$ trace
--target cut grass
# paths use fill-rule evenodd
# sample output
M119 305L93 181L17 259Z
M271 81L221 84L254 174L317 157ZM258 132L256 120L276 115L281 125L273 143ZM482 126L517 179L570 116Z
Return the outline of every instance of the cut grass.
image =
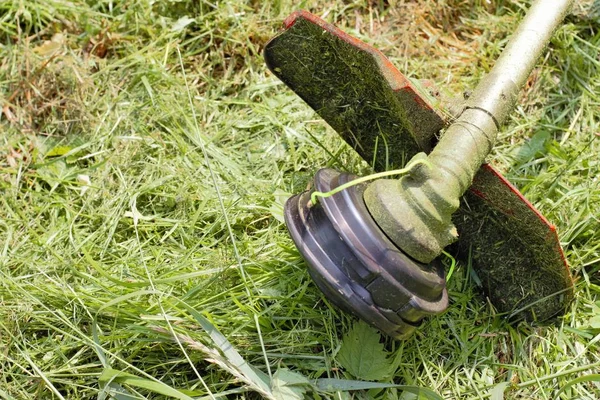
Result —
M281 206L286 195L303 190L318 168L328 166L363 174L370 171L313 112L266 71L260 49L292 9L288 3L165 1L0 1L0 100L0 219L0 398L162 398L173 389L190 396L256 398L251 385L211 360L210 351L226 356L184 304L196 310L224 335L242 357L268 377L288 368L308 378L355 378L341 368L335 356L354 320L334 309L313 284L282 223ZM468 265L458 265L450 282L451 307L443 316L430 319L410 341L384 343L398 366L389 382L427 387L447 398L481 398L506 389L506 398L598 398L600 387L593 374L599 371L600 256L599 67L600 38L597 2L582 2L554 38L548 54L539 64L491 159L557 227L576 281L576 298L568 314L551 327L511 326L498 316L481 295ZM429 78L457 93L471 87L489 69L526 4L423 0L393 7L377 3L305 3L305 7L385 51L400 68L419 78ZM398 398L397 388L349 394L319 393L323 398Z

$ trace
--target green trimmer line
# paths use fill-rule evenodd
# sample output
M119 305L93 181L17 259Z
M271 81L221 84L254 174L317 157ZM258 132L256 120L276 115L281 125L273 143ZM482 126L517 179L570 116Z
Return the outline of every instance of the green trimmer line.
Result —
M355 181L358 177L330 169L319 170L314 181L314 189L289 198L285 208L286 224L317 285L333 303L365 320L390 336L400 339L408 337L425 316L443 312L449 306L444 270L436 258L453 242L459 259L470 260L490 300L497 309L514 320L544 321L563 313L573 296L573 282L554 227L501 175L483 161L491 150L501 125L513 107L518 94L554 31L566 14L571 4L569 0L539 0L534 3L491 71L465 101L452 103L438 98L434 89L424 93L399 72L380 52L307 12L297 11L286 19L284 30L266 45L265 58L270 70L320 114L355 150L379 172L402 167L406 173L399 178Z

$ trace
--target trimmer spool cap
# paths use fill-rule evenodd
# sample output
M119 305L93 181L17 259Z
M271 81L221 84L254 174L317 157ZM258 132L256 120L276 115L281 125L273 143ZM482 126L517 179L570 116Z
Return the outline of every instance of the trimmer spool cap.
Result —
M295 243L308 264L310 274L318 286L334 304L346 311L353 313L390 336L400 340L411 335L425 316L443 312L449 306L443 268L439 262L435 261L427 265L415 261L398 249L379 228L368 212L363 199L365 184L359 184L326 198L320 198L316 204L311 203L311 190L289 198L285 206L286 224ZM331 169L321 169L315 176L314 189L321 192L327 192L356 178L356 176Z

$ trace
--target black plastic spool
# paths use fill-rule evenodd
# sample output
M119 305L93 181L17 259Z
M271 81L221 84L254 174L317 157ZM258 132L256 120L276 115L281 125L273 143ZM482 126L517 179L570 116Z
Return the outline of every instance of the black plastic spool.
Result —
M368 212L363 199L365 184L358 184L327 198L320 198L316 205L310 204L311 191L290 197L285 206L285 218L288 229L298 249L308 264L310 275L327 298L340 308L356 315L388 335L397 339L404 339L411 335L425 316L441 313L448 307L448 300L443 267L436 260L428 266L413 260L396 247L381 230ZM321 169L315 176L315 191L327 192L357 177L331 169Z

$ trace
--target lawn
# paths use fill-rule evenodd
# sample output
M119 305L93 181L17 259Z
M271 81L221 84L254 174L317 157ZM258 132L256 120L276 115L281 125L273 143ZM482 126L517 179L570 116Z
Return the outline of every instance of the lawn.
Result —
M284 200L305 189L318 169L327 166L366 175L372 170L305 104L266 69L261 51L291 11L305 8L383 51L401 71L416 79L430 79L448 93L459 94L474 87L492 65L529 4L525 1L454 0L290 2L183 0L0 0L0 399L156 399L160 398L241 399L434 399L598 399L600 393L600 1L579 0L532 75L489 160L556 226L575 280L575 298L565 315L547 326L511 325L486 300L468 263L458 263L449 283L450 307L443 315L428 319L409 341L392 341L334 308L314 285L282 222Z

